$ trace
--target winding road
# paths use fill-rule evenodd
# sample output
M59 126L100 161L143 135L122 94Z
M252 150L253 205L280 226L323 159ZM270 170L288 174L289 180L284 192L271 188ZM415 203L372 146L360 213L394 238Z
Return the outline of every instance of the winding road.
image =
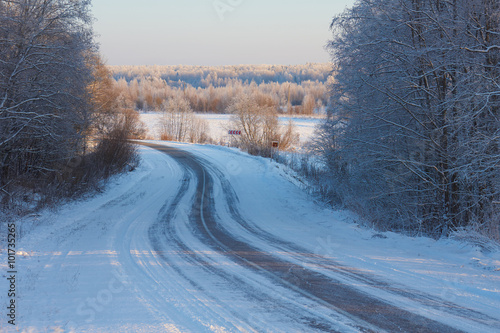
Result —
M304 233L312 232L304 220L312 218L311 226L331 221L332 215L314 203L298 188L276 173L277 167L263 160L218 147L200 147L177 144L137 142L144 161L136 171L120 177L101 194L64 206L57 212L45 212L18 223L20 233L18 263L19 316L17 328L8 326L0 318L0 332L27 331L100 332L408 332L500 332L494 297L478 298L492 303L483 308L472 301L470 307L438 292L431 294L407 286L409 281L424 283L440 280L412 270L403 271L394 266L392 278L386 277L387 269L378 274L369 269L370 265L350 266L341 259L354 249L330 247L327 252L314 250L314 237ZM0 279L0 304L6 304L5 293L1 293L5 279ZM359 259L372 260L362 245ZM393 276L405 278L399 285ZM330 230L317 227L312 231ZM423 267L430 267L426 260Z
M347 327L339 327L339 322L356 330L367 332L461 332L456 329L414 313L408 312L342 282L347 278L361 284L384 290L448 313L486 324L494 319L477 312L432 297L393 286L327 259L252 227L238 211L238 199L228 180L220 170L206 160L180 149L152 144L144 144L171 156L184 170L183 183L174 200L168 203L157 221L149 230L149 238L155 251L160 254L171 251L171 247L175 246L177 253L182 253L184 261L192 263L219 277L228 288L236 288L248 299L253 299L278 311L278 315L284 315L309 330L332 332L341 332ZM211 255L199 255L178 237L172 220L182 200L193 203L188 210L189 225L199 242L211 249ZM237 276L218 268L210 260L212 256L223 257L230 262L265 279L270 287L274 286L287 291L283 294L269 294L267 290L256 290L254 281L247 283L245 274ZM236 223L275 248L277 252L293 253L295 260L289 261L254 247L224 228L227 223ZM218 214L217 201L223 201L222 207L226 208L228 214ZM171 265L168 255L161 257L165 265ZM196 288L200 286L187 275L183 275ZM215 182L219 183L222 191L215 193ZM221 221L221 216L228 216L232 221ZM184 274L181 268L174 267L180 275ZM253 322L247 322L251 329Z

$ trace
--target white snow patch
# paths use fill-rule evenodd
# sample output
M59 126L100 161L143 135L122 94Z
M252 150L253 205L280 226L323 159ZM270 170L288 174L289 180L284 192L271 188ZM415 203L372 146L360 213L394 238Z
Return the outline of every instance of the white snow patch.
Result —
M228 133L228 130L239 130L241 129L232 128L231 121L231 115L225 114L208 114L200 113L196 116L207 121L209 129L208 135L216 142L231 142L231 137ZM321 123L322 119L321 117L295 116L281 116L279 117L281 125L287 125L290 119L294 124L300 139L300 146L302 146L311 140L314 134L316 127ZM161 120L162 112L140 112L140 118L146 126L151 137L156 140L160 139L161 132L159 124Z

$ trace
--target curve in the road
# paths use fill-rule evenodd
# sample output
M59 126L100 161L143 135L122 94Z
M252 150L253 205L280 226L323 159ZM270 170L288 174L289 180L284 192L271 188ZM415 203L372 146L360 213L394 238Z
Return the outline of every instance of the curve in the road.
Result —
M229 257L240 265L256 270L275 282L285 287L293 290L323 306L348 317L359 323L358 329L363 331L416 332L461 332L456 329L425 317L399 308L347 285L334 278L284 260L262 251L234 237L226 230L221 227L215 209L214 185L213 170L217 169L208 162L184 150L155 144L143 144L163 152L169 155L184 168L195 175L196 187L195 199L191 211L191 219L200 236L205 243L217 251ZM244 222L233 202L229 202L232 209L232 214L238 224ZM158 238L161 233L157 225L150 231L150 238L155 242L161 242ZM226 198L234 198L233 192L229 185L226 181L222 188L227 194ZM169 214L165 211L163 223L164 232L168 232ZM301 270L301 276L307 276L306 282L293 274L294 270ZM180 192L174 202L182 197L188 185ZM312 259L314 255L304 252L304 258ZM303 250L295 247L294 252L299 252ZM271 240L280 242L277 238ZM324 267L328 265L323 262ZM366 279L364 275L360 278Z

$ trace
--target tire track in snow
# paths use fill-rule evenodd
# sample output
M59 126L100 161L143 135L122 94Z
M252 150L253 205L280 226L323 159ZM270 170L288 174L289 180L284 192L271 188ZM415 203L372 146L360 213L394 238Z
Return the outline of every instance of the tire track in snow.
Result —
M184 167L191 170L196 176L198 180L196 197L192 210L197 219L197 227L205 242L237 262L242 266L252 268L265 275L272 280L332 310L360 323L362 330L375 331L449 332L460 331L438 322L393 306L356 289L345 285L329 277L304 267L300 267L309 278L307 283L290 278L290 268L298 266L263 252L233 237L218 224L215 210L214 183L212 175L205 170L210 169L216 169L210 163L182 150L153 144L144 144L168 154Z
M327 276L340 282L355 285L363 284L370 288L376 289L386 293L417 302L434 311L444 312L456 318L466 318L470 321L486 327L500 329L500 322L495 318L469 308L464 307L417 290L408 289L408 287L386 282L377 277L339 263L333 259L318 254L312 253L302 247L279 238L246 221L240 214L238 210L238 199L229 181L220 170L209 164L204 166L220 181L226 203L226 208L233 221L237 222L251 238L245 241L250 243L252 238L268 244L272 244L272 250L267 252L279 253L278 257L282 260L289 261L291 270L295 270L307 278L309 271L302 272L307 265L310 270ZM477 326L471 326L474 330Z
M296 302L285 302L281 299L269 296L272 292L273 286L263 291L253 287L256 283L249 283L250 276L238 275L233 271L226 272L224 268L217 263L217 259L211 258L215 255L204 255L192 249L180 235L174 222L176 213L181 201L186 196L191 203L191 197L199 192L188 193L190 182L196 178L191 169L187 169L183 183L175 198L161 209L157 223L151 226L149 230L149 238L156 254L165 262L165 269L173 269L183 279L189 283L194 290L207 294L213 294L213 291L209 290L198 283L192 273L185 273L183 267L175 265L175 260L168 256L168 252L175 252L176 256L182 257L182 261L198 267L212 277L218 277L225 288L236 290L244 295L240 297L264 307L274 308L274 312L290 321L308 314L310 320L306 323L297 322L297 326L306 324L306 330L310 330L310 322L315 321L317 330L325 331L319 327L327 328L330 333L336 331L334 326L340 326L339 329L347 330L346 325L331 325L329 316L322 315L316 311L312 312ZM215 317L219 317L228 327L233 327L233 331L239 331L246 326L248 331L253 331L252 327L256 325L255 318L235 311L226 311L226 318L221 317L224 313L211 311L213 309L204 309ZM260 330L267 329L265 325L261 325ZM213 301L218 304L219 300L214 297ZM346 318L337 318L344 323ZM192 304L193 308L201 305ZM216 256L223 256L219 252ZM197 217L191 216L192 219Z

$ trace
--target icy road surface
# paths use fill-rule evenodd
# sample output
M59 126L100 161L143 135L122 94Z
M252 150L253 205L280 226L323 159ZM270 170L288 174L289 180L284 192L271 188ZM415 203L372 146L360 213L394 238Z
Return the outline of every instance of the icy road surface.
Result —
M496 252L484 253L470 246L451 241L437 242L427 239L414 239L388 233L381 235L341 220L349 219L350 214L328 210L314 202L297 186L298 182L275 164L225 148L193 145L146 143L149 147L140 147L143 161L139 169L116 180L105 193L94 198L67 205L57 212L48 212L16 222L23 236L18 241L18 315L16 328L9 326L6 318L0 318L0 331L53 332L337 332L500 332L500 255ZM6 279L2 277L0 300L6 305ZM0 264L5 265L5 249Z

